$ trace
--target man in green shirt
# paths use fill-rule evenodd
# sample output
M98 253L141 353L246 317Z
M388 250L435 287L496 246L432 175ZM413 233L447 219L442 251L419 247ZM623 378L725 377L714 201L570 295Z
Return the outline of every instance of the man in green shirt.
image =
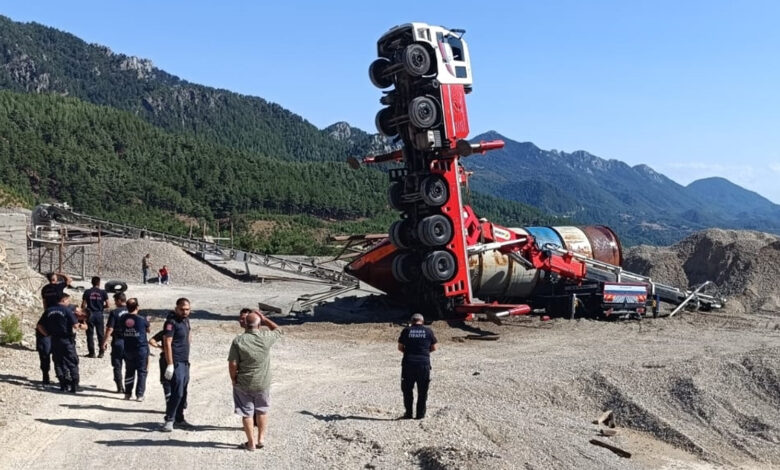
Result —
M240 447L250 450L263 447L267 424L267 414L270 408L270 386L271 382L270 365L270 349L282 334L282 330L272 321L256 310L246 317L245 332L233 340L228 357L229 365L229 372L233 385L233 395L236 414L242 417L243 428L248 440ZM257 419L258 433L256 441L253 434L253 418L256 414ZM267 326L269 330L262 330L260 326Z

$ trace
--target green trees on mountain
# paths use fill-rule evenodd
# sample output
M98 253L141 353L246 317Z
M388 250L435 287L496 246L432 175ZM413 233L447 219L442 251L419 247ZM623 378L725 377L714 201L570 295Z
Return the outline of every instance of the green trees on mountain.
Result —
M386 204L387 175L368 167L355 172L342 162L290 162L247 151L221 146L200 138L166 132L129 113L50 94L34 95L0 91L0 182L9 194L26 201L64 200L80 211L154 229L182 233L188 227L172 216L178 214L205 220L232 219L242 245L262 251L320 253L329 232L383 232L396 216ZM537 211L522 205L475 194L471 196L477 211L505 224L520 224L548 220ZM275 219L279 222L271 233L253 235L250 230L252 219Z
M0 115L0 201L22 201L27 205L42 201L67 201L78 211L152 229L184 234L190 228L184 220L213 224L220 220L230 222L239 245L252 250L281 253L322 253L329 233L385 232L397 215L386 204L387 175L378 169L364 168L353 172L344 162L346 157L385 145L362 131L354 130L352 139L342 140L329 136L333 129L322 131L282 106L259 98L189 83L152 66L149 61L114 53L104 46L88 44L76 36L35 23L20 24L0 15ZM476 211L504 224L519 225L550 220L529 207L475 194L473 200ZM259 218L268 222L270 229L258 232L252 225Z
M46 92L69 95L91 103L127 111L154 125L173 133L193 135L211 143L240 150L261 153L273 158L294 161L343 161L348 155L349 145L332 138L301 117L276 104L259 98L190 83L153 66L150 61L113 53L107 47L88 43L71 34L35 23L22 24L0 15L0 88L20 92Z

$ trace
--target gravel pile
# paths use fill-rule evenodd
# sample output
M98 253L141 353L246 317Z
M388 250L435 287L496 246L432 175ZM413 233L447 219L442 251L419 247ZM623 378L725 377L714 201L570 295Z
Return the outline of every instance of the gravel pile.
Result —
M153 268L150 273L150 277L156 282L156 270L166 264L170 273L171 285L214 287L226 287L235 285L236 281L220 273L206 264L197 260L181 249L169 243L138 239L133 240L114 238L104 238L101 243L100 266L100 276L106 280L120 280L133 283L140 283L142 279L141 260L147 253L151 255L151 261ZM97 244L87 246L86 259L86 272L87 278L98 273L98 267ZM74 266L70 269L81 269Z
M625 257L624 266L627 270L647 275L660 282L682 287L695 286L707 280L714 281L728 298L730 311L762 312L780 312L780 261L780 237L760 232L712 229L691 235L672 247L639 246L628 249Z

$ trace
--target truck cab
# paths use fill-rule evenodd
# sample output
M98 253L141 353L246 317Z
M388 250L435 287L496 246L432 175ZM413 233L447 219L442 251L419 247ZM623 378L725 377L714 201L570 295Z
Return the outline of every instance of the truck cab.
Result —
M378 61L370 72L372 82L380 88L387 88L393 82L381 78L382 72L394 72L386 69L389 64L395 62L404 64L403 68L410 76L433 76L440 84L462 85L469 90L473 82L468 47L462 37L465 31L456 29L451 30L440 26L434 26L418 22L413 22L393 27L380 38L377 43L378 57L387 61Z

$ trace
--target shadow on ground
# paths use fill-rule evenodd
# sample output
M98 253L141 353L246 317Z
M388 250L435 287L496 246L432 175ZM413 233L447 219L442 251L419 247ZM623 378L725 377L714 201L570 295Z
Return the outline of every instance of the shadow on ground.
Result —
M367 416L348 415L334 414L330 414L326 415L318 414L305 410L297 412L303 415L310 416L318 420L328 422L334 421L351 420L376 421L396 421L398 418L382 418Z
M238 449L238 445L234 444L211 441L187 441L172 439L161 440L145 439L123 439L121 440L113 440L95 441L95 443L105 445L109 447L149 447L153 446L168 447L192 447L190 448L204 447L220 449Z
M94 404L62 404L59 406L63 407L76 410L97 410L113 412L128 413L157 413L164 414L164 410L138 409L126 409Z
M108 423L104 423L83 419L54 419L38 418L36 421L52 425L86 429L90 429L102 431L106 430L125 431L147 432L159 429L161 422L146 422L127 424L129 423L118 423L114 422Z

